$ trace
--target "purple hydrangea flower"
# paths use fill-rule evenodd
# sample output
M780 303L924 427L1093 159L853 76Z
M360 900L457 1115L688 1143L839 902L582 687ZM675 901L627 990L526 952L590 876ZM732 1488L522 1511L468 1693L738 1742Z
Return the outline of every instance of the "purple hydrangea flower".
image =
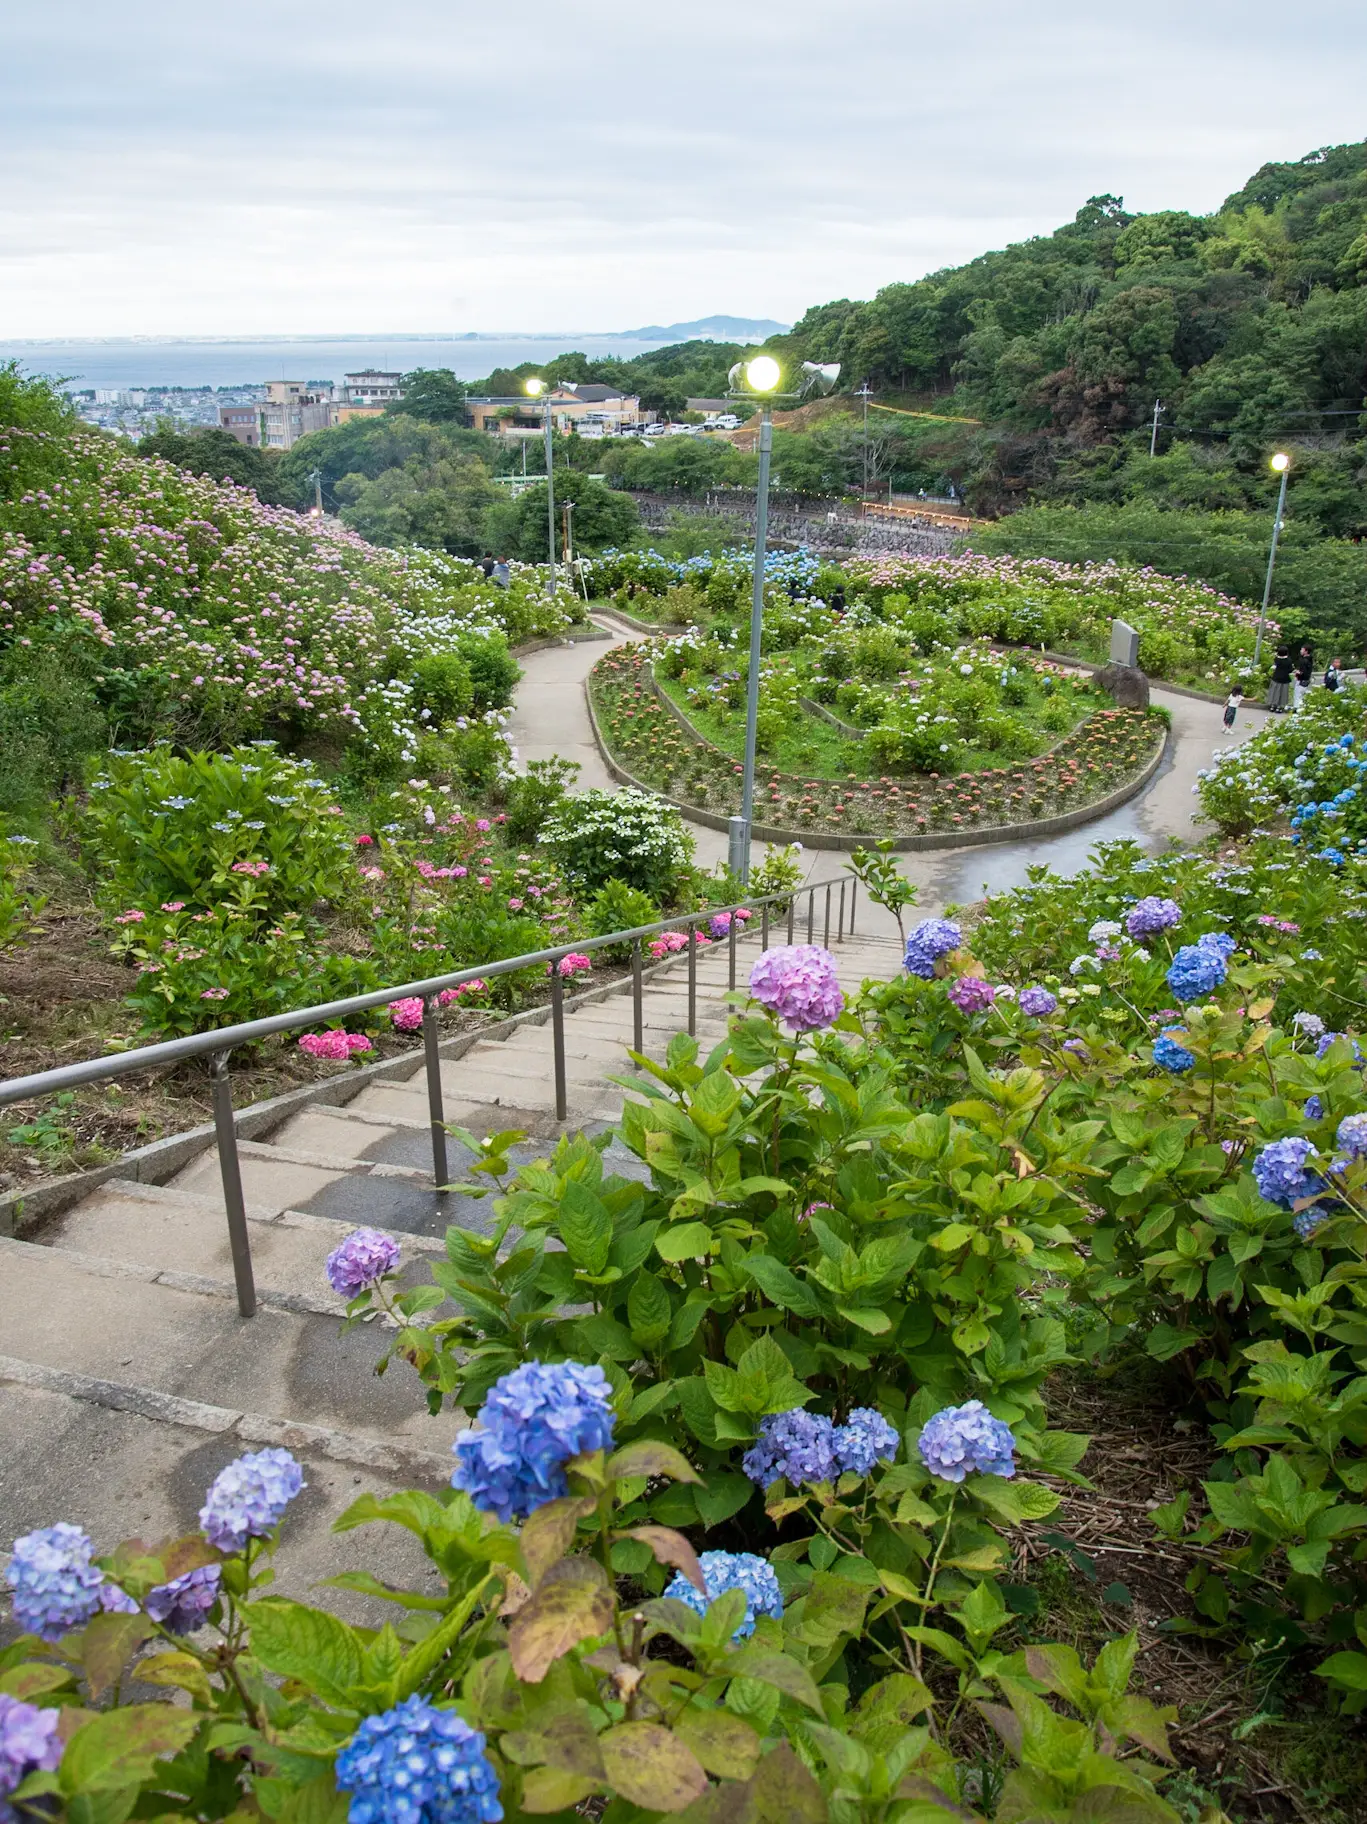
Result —
M665 1588L664 1595L682 1602L702 1616L718 1597L733 1589L743 1590L746 1596L746 1613L732 1635L733 1640L745 1638L753 1633L757 1616L766 1615L777 1618L783 1615L783 1599L775 1573L768 1561L754 1554L714 1551L701 1554L699 1561L708 1593L705 1597L681 1572Z
M1354 1062L1360 1065L1364 1062L1363 1054L1355 1038L1343 1033L1326 1031L1319 1037L1316 1047L1316 1058L1322 1058L1334 1042L1346 1038L1351 1045Z
M1307 1036L1317 1037L1325 1031L1324 1021L1318 1016L1309 1012L1299 1012L1293 1016L1292 1024Z
M86 1533L70 1523L60 1522L16 1538L5 1577L14 1593L12 1603L15 1622L24 1630L52 1642L87 1623L100 1609L104 1574L92 1561L94 1546Z
M880 1412L871 1408L857 1408L850 1412L845 1424L835 1429L834 1444L838 1468L843 1471L867 1476L879 1460L891 1461L895 1459L900 1443L899 1434Z
M932 979L938 959L960 947L962 940L961 928L957 922L943 919L932 918L919 922L907 936L904 957L904 966L907 971L923 979Z
M834 1480L836 1469L835 1431L831 1419L799 1408L765 1416L760 1422L757 1441L743 1457L742 1466L746 1475L764 1489L782 1477L795 1487L804 1483L815 1484Z
M1079 1038L1070 1038L1063 1042L1062 1049L1083 1057L1089 1057L1089 1050L1085 1042Z
M612 1447L614 1418L610 1402L612 1389L601 1367L568 1362L550 1363L530 1362L502 1377L491 1389L473 1427L460 1435L453 1448L458 1460L452 1484L468 1493L479 1510L494 1513L505 1523L569 1493L564 1464L582 1453Z
M64 1747L58 1736L61 1712L54 1708L40 1708L0 1692L0 1824L19 1824L20 1814L5 1801L32 1772L54 1772L60 1763Z
M925 1467L941 1479L960 1484L971 1471L1008 1478L1015 1476L1015 1440L1009 1426L993 1417L981 1401L973 1400L958 1407L948 1407L935 1414L922 1429L916 1445Z
M146 1613L174 1634L191 1634L203 1625L220 1594L221 1568L217 1563L200 1566L150 1591L145 1600Z
M1304 1137L1289 1137L1270 1143L1253 1160L1252 1171L1260 1194L1267 1201L1289 1210L1300 1200L1314 1195L1324 1189L1324 1178L1307 1168L1307 1161L1316 1150L1312 1142Z
M1178 949L1166 974L1167 984L1180 1002L1186 1003L1208 995L1226 979L1225 957L1219 951L1202 940L1196 944L1183 946Z
M981 978L972 976L956 977L948 989L948 998L959 1011L970 1014L986 1010L992 1006L995 999L995 991L989 983Z
M1367 1158L1367 1113L1359 1113L1343 1117L1336 1132L1337 1145L1349 1159Z
M1181 1034L1185 1036L1185 1029L1180 1027L1169 1027L1159 1034L1153 1042L1153 1060L1159 1067L1173 1074L1180 1074L1192 1069L1195 1063L1195 1056L1177 1042L1176 1035Z
M1038 986L1030 986L1021 991L1017 1004L1021 1012L1031 1018L1040 1018L1047 1017L1055 1011L1058 1005L1056 997L1046 988Z
M119 1585L106 1581L99 1592L100 1608L104 1613L135 1614L139 1612L139 1605Z
M486 1754L484 1736L470 1727L454 1710L440 1709L415 1694L386 1712L366 1717L336 1759L336 1786L352 1795L348 1815L350 1824L496 1824L503 1818L498 1778Z
M330 1286L339 1296L349 1300L377 1284L384 1275L394 1272L400 1263L400 1244L392 1237L371 1227L361 1227L352 1232L326 1258L326 1273Z
M829 951L818 945L779 946L765 953L755 964L750 974L750 993L797 1033L829 1027L843 1010L845 1002L838 980L835 960Z
M1150 895L1139 900L1131 910L1125 922L1127 932L1133 938L1151 936L1173 927L1180 922L1182 914L1179 906L1171 899Z
M242 1551L249 1539L268 1537L278 1525L289 1502L306 1486L300 1466L288 1450L273 1447L240 1456L221 1471L208 1491L198 1522L210 1544L224 1552Z

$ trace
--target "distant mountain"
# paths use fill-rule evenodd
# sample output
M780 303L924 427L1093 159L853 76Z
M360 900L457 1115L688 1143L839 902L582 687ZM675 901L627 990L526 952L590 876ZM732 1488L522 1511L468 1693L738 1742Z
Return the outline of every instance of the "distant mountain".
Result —
M721 315L664 326L654 325L618 332L625 338L668 342L694 340L709 340L727 342L759 342L775 334L785 333L790 326L771 319L753 319Z

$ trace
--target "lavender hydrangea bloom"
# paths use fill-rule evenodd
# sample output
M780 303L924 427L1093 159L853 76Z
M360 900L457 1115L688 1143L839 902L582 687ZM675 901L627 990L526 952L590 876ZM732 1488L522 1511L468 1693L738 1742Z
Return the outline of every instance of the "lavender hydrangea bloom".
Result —
M1307 1036L1317 1037L1325 1032L1324 1021L1318 1016L1309 1012L1299 1012L1293 1016L1292 1024Z
M1125 922L1127 932L1133 938L1151 936L1173 927L1179 923L1182 915L1179 905L1171 899L1150 895L1139 900L1131 910Z
M798 1033L828 1028L844 1009L844 997L839 985L835 960L829 951L818 945L779 946L765 953L753 967L750 977L750 994Z
M453 1447L458 1461L452 1484L468 1493L479 1510L496 1514L502 1522L525 1515L569 1491L564 1465L580 1453L612 1447L614 1418L610 1403L611 1387L601 1368L570 1362L550 1363L530 1362L502 1377L491 1389L479 1413L476 1426L460 1435Z
M1359 1113L1342 1118L1336 1133L1336 1143L1348 1159L1367 1158L1367 1113Z
M1302 1137L1289 1137L1271 1143L1262 1149L1253 1162L1252 1171L1260 1194L1267 1201L1289 1210L1297 1201L1314 1195L1325 1188L1321 1175L1307 1169L1307 1161L1316 1150L1311 1141Z
M1015 1439L1009 1427L991 1415L981 1401L973 1400L960 1406L942 1409L925 1424L918 1438L917 1449L927 1469L941 1479L960 1484L970 1472L993 1474L1007 1479L1014 1476Z
M199 1524L210 1544L227 1553L243 1550L249 1539L267 1537L275 1529L290 1501L306 1486L300 1466L288 1450L273 1447L239 1457L220 1472L209 1490L199 1514Z
M1192 1069L1195 1063L1194 1055L1178 1043L1175 1034L1185 1035L1185 1028L1171 1027L1163 1030L1153 1041L1153 1060L1159 1067L1173 1074L1180 1074Z
M329 1284L339 1296L351 1300L369 1287L376 1285L383 1276L396 1270L400 1261L400 1245L394 1238L371 1227L361 1227L352 1232L326 1258L326 1273Z
M496 1824L503 1818L498 1778L485 1752L485 1738L453 1710L439 1709L415 1694L386 1712L366 1717L336 1759L336 1786L352 1794L348 1824Z
M114 1583L106 1581L102 1586L99 1593L100 1608L104 1613L135 1614L139 1612L139 1605L124 1590Z
M956 977L948 989L948 998L958 1010L969 1015L992 1007L995 998L995 991L989 983L981 978L972 976Z
M1064 1041L1062 1049L1076 1054L1083 1057L1089 1057L1089 1048L1081 1038L1071 1038Z
M79 1527L61 1522L16 1538L5 1577L14 1593L12 1603L15 1622L23 1629L51 1642L84 1625L100 1610L104 1574L92 1562L93 1544Z
M31 1772L55 1772L61 1760L64 1746L58 1736L61 1712L55 1708L43 1709L0 1692L0 1824L19 1824L20 1814L5 1801Z
M1327 1031L1319 1037L1316 1047L1316 1058L1322 1058L1334 1042L1343 1039L1348 1039L1351 1045L1354 1062L1360 1065L1364 1062L1363 1054L1355 1038L1343 1033Z
M189 1634L202 1626L220 1594L221 1566L211 1563L196 1568L150 1591L145 1600L146 1613L174 1634Z
M757 1440L741 1460L745 1475L765 1489L781 1478L795 1486L833 1481L836 1473L835 1431L831 1419L799 1408L764 1417L760 1422Z
M1021 1012L1031 1018L1042 1018L1051 1015L1057 1008L1057 999L1048 989L1038 986L1030 986L1021 991L1017 1004Z
M879 1460L891 1461L895 1459L900 1443L899 1433L875 1408L857 1408L850 1412L845 1423L834 1431L834 1447L839 1470L867 1476Z
M923 979L933 979L936 962L943 956L959 948L962 941L961 927L954 921L933 918L922 921L915 926L906 939L904 958L904 966L907 971Z
M754 1554L713 1551L700 1554L699 1563L709 1593L705 1596L680 1573L665 1588L664 1595L682 1602L700 1615L705 1615L712 1602L731 1589L740 1589L746 1594L746 1613L732 1635L733 1641L753 1634L757 1617L765 1615L777 1618L783 1615L783 1599L774 1571L765 1559Z
M1307 1098L1303 1109L1304 1117L1309 1121L1316 1122L1323 1119L1324 1112L1322 1100L1318 1094L1312 1094Z
M1166 975L1167 984L1179 1002L1189 1002L1209 994L1226 979L1225 959L1218 950L1202 942L1178 948Z

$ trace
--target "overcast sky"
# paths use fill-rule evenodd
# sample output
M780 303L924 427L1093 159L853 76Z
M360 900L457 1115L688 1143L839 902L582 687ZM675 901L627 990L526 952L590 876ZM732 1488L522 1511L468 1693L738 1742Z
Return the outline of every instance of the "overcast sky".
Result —
M809 304L873 291L1066 221L1091 193L1122 193L1129 208L1211 210L1263 162L1367 135L1367 43L1360 0L1034 0L842 0L703 0L665 5L615 0L364 0L309 6L276 0L5 0L0 106L0 336L618 329L721 312L794 320Z

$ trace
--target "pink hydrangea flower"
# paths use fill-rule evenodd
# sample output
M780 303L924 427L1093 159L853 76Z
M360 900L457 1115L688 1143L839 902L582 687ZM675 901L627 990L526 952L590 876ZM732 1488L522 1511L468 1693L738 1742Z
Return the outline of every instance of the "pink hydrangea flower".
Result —
M592 967L592 960L587 954L571 952L561 959L558 966L559 974L564 978L570 978L579 973L589 971ZM552 967L548 965L548 974Z
M225 987L219 987L206 990L201 993L200 999L211 1001L220 1001L228 998L229 990Z
M160 909L164 912L169 913L175 913L184 909L186 902L179 901L163 902Z
M354 1053L372 1050L371 1040L363 1034L351 1034L341 1030L331 1030L321 1034L305 1034L298 1041L299 1048L314 1058L336 1061L345 1061Z
M991 1007L995 999L995 992L991 985L981 978L970 976L962 976L954 979L948 987L948 997L954 1006L962 1012L969 1014L983 1011Z
M404 997L388 1005L392 1023L396 1030L406 1032L420 1029L423 1022L423 1002L420 996Z
M818 945L779 946L762 955L751 970L750 987L752 996L798 1033L829 1027L844 1009L844 996L840 989L835 960L829 951Z

